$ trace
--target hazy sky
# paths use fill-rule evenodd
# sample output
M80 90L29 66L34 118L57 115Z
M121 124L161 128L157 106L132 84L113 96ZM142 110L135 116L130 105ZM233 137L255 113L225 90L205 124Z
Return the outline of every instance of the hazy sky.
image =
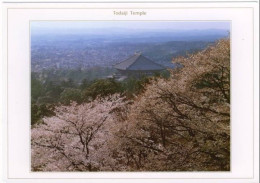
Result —
M47 30L51 31L58 30L90 30L88 31L99 29L122 29L145 30L200 30L215 29L230 30L230 22L226 21L227 22L205 22L207 21L201 22L183 22L157 21L159 22L151 21L114 21L34 21L30 23L33 31L42 31Z

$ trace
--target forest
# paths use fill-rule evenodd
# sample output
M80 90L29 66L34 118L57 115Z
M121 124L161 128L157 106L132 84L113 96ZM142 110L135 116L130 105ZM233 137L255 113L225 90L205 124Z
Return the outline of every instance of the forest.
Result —
M202 51L183 56L173 58L172 62L183 66L174 69L170 69L165 73L159 73L151 77L135 78L129 78L125 81L119 82L113 79L96 79L90 80L84 79L79 83L69 80L58 82L45 80L32 72L31 89L32 97L31 104L31 171L230 171L230 42L229 38L219 40Z
M48 77L42 78L42 74L36 73L32 73L31 78L31 125L41 122L44 116L51 116L55 114L53 111L55 106L60 105L69 105L71 101L75 101L79 104L86 102L90 102L98 97L102 97L114 94L119 93L123 95L129 99L140 93L144 90L144 85L149 82L150 79L157 77L162 77L166 78L169 77L169 71L163 71L156 73L151 77L144 76L140 78L130 77L123 81L117 81L112 78L100 78L102 75L102 70L104 76L108 73L112 73L114 69L106 68L94 68L94 69L82 71L78 70L60 70L58 71L48 70L43 73Z

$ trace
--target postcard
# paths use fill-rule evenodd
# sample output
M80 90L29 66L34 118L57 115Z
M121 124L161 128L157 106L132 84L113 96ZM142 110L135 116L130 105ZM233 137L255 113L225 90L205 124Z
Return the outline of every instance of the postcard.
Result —
M3 3L4 13L5 35L3 51L4 60L3 77L6 88L4 103L6 109L3 113L4 148L3 158L4 180L19 182L50 182L76 181L111 182L131 181L146 182L167 182L172 181L185 182L259 182L258 148L259 136L258 112L255 111L259 105L256 77L259 73L257 59L257 31L256 26L257 2L234 3L184 3L175 2L167 3L149 2L143 3L108 3L81 2L73 3L8 3Z

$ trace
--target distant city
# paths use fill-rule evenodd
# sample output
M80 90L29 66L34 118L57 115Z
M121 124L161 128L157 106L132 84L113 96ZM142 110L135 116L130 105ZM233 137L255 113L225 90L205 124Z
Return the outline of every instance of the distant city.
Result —
M186 55L203 49L217 40L228 36L229 32L224 29L187 30L179 30L175 31L167 30L141 30L134 32L130 29L116 29L116 31L112 31L100 30L94 31L95 33L87 31L71 32L66 31L59 33L55 32L32 29L31 40L31 66L32 72L40 72L44 70L52 69L56 70L61 69L88 69L94 67L111 67L115 64L122 61L137 52L142 52L142 54L159 64L163 65L166 67L173 68L172 59L174 57Z

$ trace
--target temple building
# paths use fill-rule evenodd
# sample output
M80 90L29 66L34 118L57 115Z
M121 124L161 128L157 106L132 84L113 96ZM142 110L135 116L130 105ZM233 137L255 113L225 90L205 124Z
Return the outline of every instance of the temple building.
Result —
M114 77L119 80L122 80L128 77L135 77L150 76L157 72L159 72L165 70L166 68L161 65L156 63L145 57L140 53L135 53L134 55L123 61L113 66L117 70L117 72Z

